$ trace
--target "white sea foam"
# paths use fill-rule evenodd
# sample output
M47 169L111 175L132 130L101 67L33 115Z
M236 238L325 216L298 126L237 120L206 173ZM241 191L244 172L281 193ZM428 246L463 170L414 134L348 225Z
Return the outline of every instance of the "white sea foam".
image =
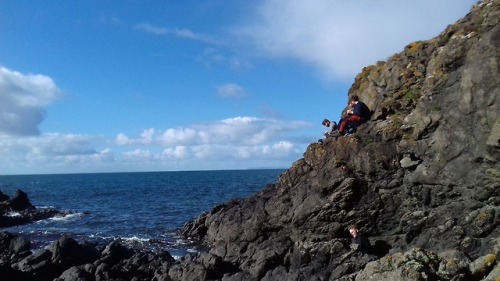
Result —
M151 240L148 238L140 238L136 236L131 236L133 237L122 237L121 239L127 242L138 242L145 243L143 242L148 242Z
M36 206L37 209L55 209L55 207L53 206Z
M177 239L175 242L175 245L184 245L188 244L186 240L181 239Z
M71 213L73 214L57 215L55 216L49 219L49 220L54 221L66 221L74 219L82 216L84 214L82 213Z
M22 215L18 212L10 211L12 212L9 212L5 215L8 217L18 217Z

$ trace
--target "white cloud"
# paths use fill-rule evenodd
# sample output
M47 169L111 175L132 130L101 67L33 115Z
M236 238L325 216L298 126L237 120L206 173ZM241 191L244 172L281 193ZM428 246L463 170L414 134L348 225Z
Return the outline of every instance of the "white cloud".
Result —
M119 133L116 137L114 141L115 144L120 145L124 145L145 144L149 144L154 142L153 138L156 132L155 129L151 128L143 131L137 139L131 139L126 135L123 133Z
M189 144L195 142L197 137L199 134L196 129L190 128L181 128L173 129L171 128L164 131L157 139L161 144L166 146L179 145Z
M203 34L198 34L188 29L184 28L170 28L160 27L153 25L149 23L143 23L135 25L135 29L141 31L159 36L172 36L183 39L197 41L210 45L222 45L222 42Z
M0 173L51 173L162 170L225 169L233 169L253 167L285 167L300 157L308 143L292 142L286 133L307 128L310 124L299 121L291 121L285 122L281 120L257 118L245 116L226 119L211 123L194 124L188 127L162 130L150 128L145 130L136 137L131 137L121 133L113 140L87 135L50 133L27 137L16 138L0 137L0 154L2 158L0 165ZM113 145L107 148L102 145Z
M125 159L135 159L139 158L143 159L147 159L151 158L152 154L149 150L143 149L134 149L136 150L125 152L123 154Z
M208 68L219 65L228 66L232 70L236 72L244 71L253 68L252 64L247 60L231 52L231 50L220 48L205 48L202 54L196 59L203 64Z
M91 155L90 156L91 159L101 162L113 162L116 160L113 152L109 148L105 148L105 149L98 151L98 152Z
M29 74L24 74L0 66L0 135L9 136L22 136L39 135L38 125L42 122L45 116L44 107L48 105L61 96L61 92L51 78L43 75Z
M185 146L175 146L177 147L173 147L165 148L161 154L162 158L167 158L184 159L187 155L187 150Z
M288 141L281 141L281 142L274 144L273 148L277 151L283 152L286 153L290 152L293 148L294 147L293 143L292 143Z
M123 133L119 133L115 139L115 143L118 145L127 145L132 143L130 139Z
M0 161L0 172L5 173L60 173L64 172L95 171L107 163L113 163L115 160L114 154L110 148L104 148L98 149L98 144L103 143L103 139L84 135L51 133L37 136L21 137L6 137L0 138L0 153L2 156L2 161Z
M196 123L187 127L171 128L163 130L150 128L145 130L136 137L127 136L123 133L118 134L114 141L118 146L113 148L114 154L119 156L114 161L115 169L129 169L133 170L149 168L153 170L164 169L170 170L195 169L224 169L258 167L286 166L300 157L308 143L292 142L287 134L294 131L308 128L311 124L300 121L286 121L274 119L268 119L244 116L220 120L215 122ZM129 150L118 154L119 147L133 147Z
M218 150L215 146L201 145L200 146L196 146L192 148L192 151L196 158L199 159L211 158L211 156L213 156L215 151Z
M204 145L194 146L190 148L189 156L185 154L185 158L193 157L200 160L211 160L209 162L246 160L268 160L289 159L291 155L295 161L302 151L303 153L303 148L296 145L290 142L284 141L280 142L260 145Z
M146 130L141 133L141 137L140 142L144 144L148 144L152 142L153 141L153 137L155 133L155 130L152 128Z
M437 35L447 26L465 15L477 0L462 1L448 0L437 1L431 0L416 1L409 4L405 1L382 0L378 1L367 0L351 1L317 0L270 0L260 2L255 17L249 22L243 23L234 31L246 42L251 41L257 49L270 56L298 59L319 69L329 77L345 78L352 79L363 67L374 63L378 60L384 60L389 56L401 50L404 46L413 41L429 39Z
M83 135L67 134L60 134L52 133L50 134L46 134L42 136L37 138L33 138L29 139L33 144L33 150L37 152L37 154L49 156L83 155L90 155L98 152L92 147L92 138L88 136Z
M92 137L81 135L67 134L65 135L52 133L34 137L14 138L0 139L0 147L6 150L24 152L27 159L40 158L45 158L75 155L90 155L98 152L92 148Z
M247 95L246 91L240 86L238 84L232 83L228 83L217 87L217 92L218 96L226 98L239 98L246 97Z
M260 145L287 137L285 133L310 127L312 124L301 121L287 121L243 116L245 117L238 117L230 118L210 123L207 122L194 124L187 128L182 127L178 128L170 128L163 131L152 129L145 130L137 139L131 138L122 133L118 134L114 142L120 145L127 145L146 144L159 145L167 147L178 146L211 145Z

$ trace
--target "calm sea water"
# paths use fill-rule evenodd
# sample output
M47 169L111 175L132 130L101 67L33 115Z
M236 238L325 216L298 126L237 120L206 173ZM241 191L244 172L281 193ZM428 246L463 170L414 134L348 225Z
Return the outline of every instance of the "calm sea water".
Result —
M119 238L132 247L143 247L150 250L167 250L174 256L182 256L192 250L190 244L179 237L177 233L184 223L195 218L218 204L237 198L244 198L264 188L266 184L277 182L278 176L285 170L279 169L260 170L200 171L172 172L124 173L1 176L0 177L0 191L12 197L18 189L25 191L33 205L38 208L49 208L71 211L72 215L61 218L55 218L21 226L0 229L13 233L19 233L33 240L33 249L42 247L56 240L63 235L68 235L81 242L85 241L105 245L113 239Z

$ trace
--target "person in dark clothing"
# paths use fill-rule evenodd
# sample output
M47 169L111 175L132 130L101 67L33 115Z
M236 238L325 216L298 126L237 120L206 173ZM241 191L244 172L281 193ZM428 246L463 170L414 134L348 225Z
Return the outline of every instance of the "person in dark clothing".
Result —
M368 238L365 237L360 234L357 225L353 224L348 226L348 229L352 237L352 242L350 246L350 248L354 251L362 252L364 253L368 253L370 252L371 244Z
M366 104L360 101L358 95L353 95L349 100L349 105L351 108L346 111L347 115L346 117L342 119L341 123L339 125L338 131L338 135L344 135L344 131L348 128L351 130L355 130L357 126L369 120L371 114L370 110Z

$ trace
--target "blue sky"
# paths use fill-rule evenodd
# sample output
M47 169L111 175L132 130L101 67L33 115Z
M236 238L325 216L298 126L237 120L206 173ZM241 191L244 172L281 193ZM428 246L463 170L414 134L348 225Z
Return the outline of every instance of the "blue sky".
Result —
M287 168L301 157L308 145L322 136L322 118L337 119L347 102L347 91L362 68L388 58L413 41L430 39L467 14L476 1L466 0L379 1L301 0L249 0L115 1L16 1L0 0L0 174L72 173L267 168Z

